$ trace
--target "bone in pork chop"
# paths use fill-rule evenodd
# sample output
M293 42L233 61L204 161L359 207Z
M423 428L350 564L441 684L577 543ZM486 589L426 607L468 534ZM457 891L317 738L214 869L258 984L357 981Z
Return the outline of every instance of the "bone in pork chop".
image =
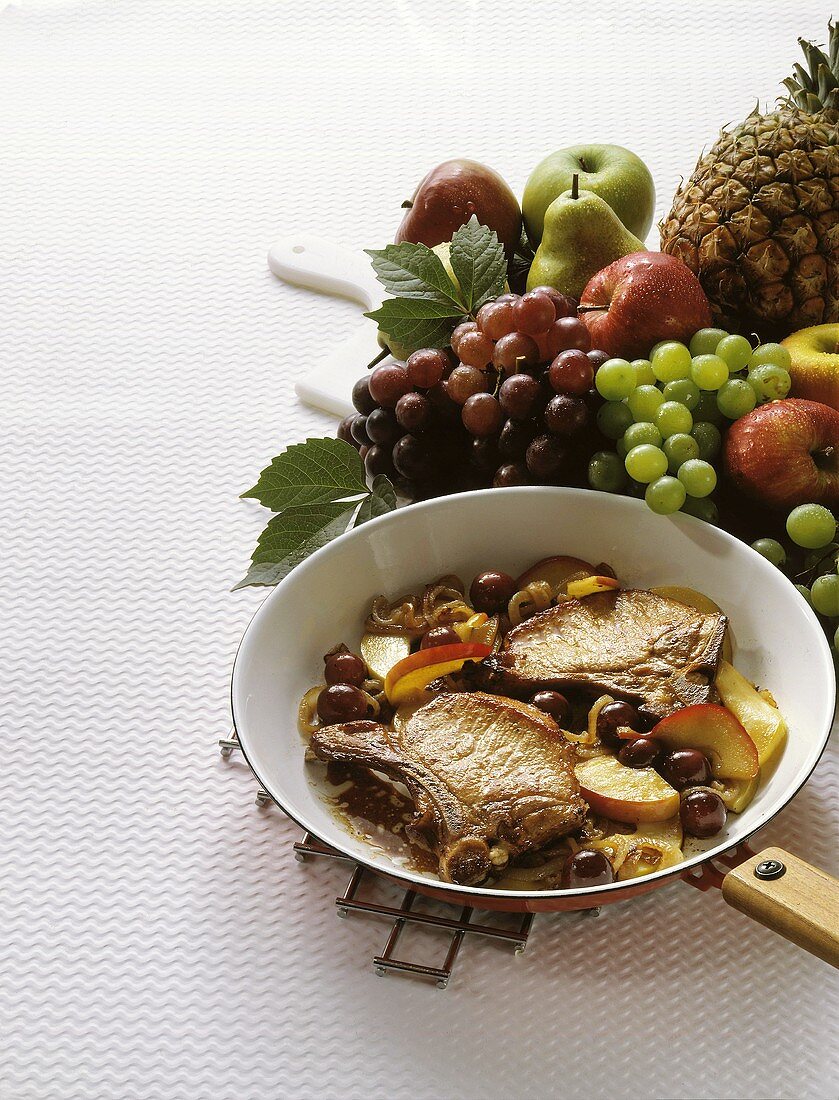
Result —
M587 808L581 797L573 766L574 753L550 717L529 705L479 692L442 694L421 708L397 731L367 720L322 727L313 734L310 747L317 758L367 767L402 782L409 789L419 816L410 828L431 839L439 858L439 871L442 879L464 885L476 885L486 878L492 866L490 847L503 840L511 856L540 848L581 825Z
M607 693L637 704L657 718L683 706L704 703L714 698L714 681L727 623L725 615L704 613L647 590L620 590L564 602L526 620L508 633L497 655L487 659L481 668L489 671L486 685L516 694L530 693L546 687L576 688L593 693Z

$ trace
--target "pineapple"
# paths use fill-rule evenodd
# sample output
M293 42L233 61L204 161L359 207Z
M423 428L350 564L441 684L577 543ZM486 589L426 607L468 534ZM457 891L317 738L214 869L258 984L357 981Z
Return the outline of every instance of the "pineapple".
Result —
M799 38L808 69L794 65L795 75L783 81L789 93L771 114L753 113L736 128L722 132L710 151L701 157L690 180L678 188L670 214L660 225L662 250L681 258L698 276L710 301L716 323L734 332L756 332L764 339L778 339L801 327L839 321L839 25L830 22L827 52Z

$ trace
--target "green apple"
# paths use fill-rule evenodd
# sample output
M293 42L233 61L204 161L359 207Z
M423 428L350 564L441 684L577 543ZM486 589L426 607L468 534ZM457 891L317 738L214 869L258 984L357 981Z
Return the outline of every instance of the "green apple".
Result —
M812 326L795 332L781 342L788 351L792 360L788 370L792 379L794 396L822 402L839 410L839 323Z
M530 175L524 190L522 209L528 238L534 250L541 244L545 214L548 208L560 194L571 189L574 174L579 176L579 188L594 193L610 205L626 228L643 242L651 226L655 205L655 188L651 174L641 159L635 154L621 146L591 144L570 146L555 152L543 160Z

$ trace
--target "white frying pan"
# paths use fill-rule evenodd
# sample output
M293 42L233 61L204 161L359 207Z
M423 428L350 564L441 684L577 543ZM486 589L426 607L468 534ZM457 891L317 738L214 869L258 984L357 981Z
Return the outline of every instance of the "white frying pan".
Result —
M246 758L262 785L288 815L334 848L413 889L477 908L530 911L586 908L623 900L682 878L722 886L726 901L828 961L839 966L839 883L791 854L772 848L728 871L744 854L743 844L790 802L812 773L828 740L834 713L835 679L830 647L814 614L783 574L739 540L690 516L659 517L636 499L567 488L529 487L469 493L416 504L363 525L320 550L294 570L266 599L245 632L232 675L233 720ZM557 553L610 563L624 582L639 587L681 583L707 593L728 613L736 640L735 664L747 677L770 688L789 724L790 735L777 763L767 769L756 797L741 815L731 814L722 834L689 847L682 865L651 875L606 886L564 891L512 891L451 885L410 869L389 854L352 834L333 814L324 797L323 767L304 762L304 746L296 727L297 704L306 690L321 679L323 654L339 641L356 646L373 596L383 592L392 596L418 587L441 574L456 572L467 582L482 569L499 568L515 575L537 560Z
M277 242L268 253L268 265L274 275L289 284L357 301L366 312L378 308L384 296L384 289L376 279L368 257L362 252L354 252L327 240L300 234ZM296 384L296 392L302 401L340 417L353 413L351 394L353 385L364 373L366 367L382 350L377 342L377 328L373 321L363 317L357 330L349 339L335 346L314 367L307 377Z

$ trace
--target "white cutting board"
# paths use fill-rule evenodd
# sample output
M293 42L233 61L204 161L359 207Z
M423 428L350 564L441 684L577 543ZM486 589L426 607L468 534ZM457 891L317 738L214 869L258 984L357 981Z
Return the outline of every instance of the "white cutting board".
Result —
M268 265L273 274L289 284L358 301L366 312L378 308L384 296L384 289L376 278L368 257L360 252L354 252L326 239L302 235L281 239L268 252ZM369 319L363 317L358 329L345 341L332 348L295 387L297 395L303 402L343 418L354 411L351 398L352 387L364 373L367 366L382 350L377 343L377 326Z

